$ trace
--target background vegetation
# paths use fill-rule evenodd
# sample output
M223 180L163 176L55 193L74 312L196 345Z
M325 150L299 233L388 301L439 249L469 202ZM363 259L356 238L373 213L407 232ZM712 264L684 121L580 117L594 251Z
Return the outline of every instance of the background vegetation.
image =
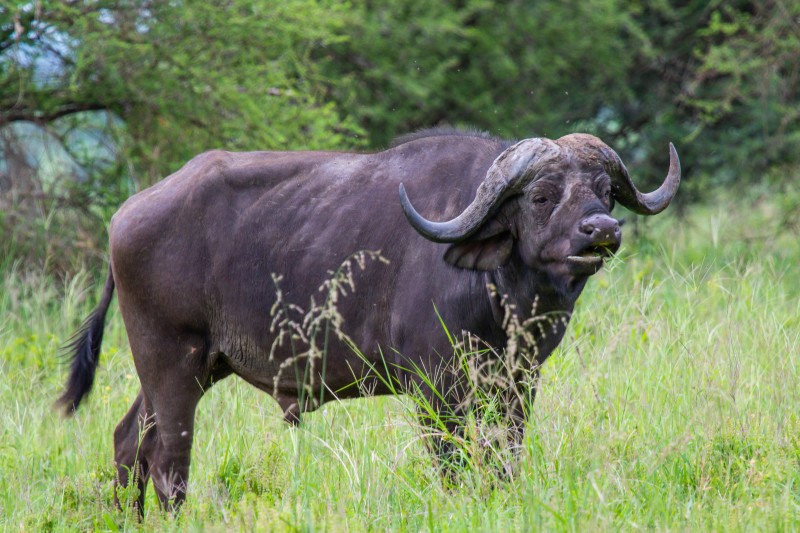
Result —
M193 0L108 1L39 0L5 2L0 10L0 229L6 235L0 253L60 272L71 272L88 258L94 266L102 262L106 220L124 198L176 170L193 155L208 149L381 149L399 134L444 123L478 128L506 137L560 136L573 131L595 132L619 151L644 187L657 183L666 167L668 141L678 145L687 178L679 202L700 201L712 186L740 187L763 182L786 183L797 161L800 71L800 3L783 0L726 1L606 0L575 1L463 0L456 2L286 0L228 0L222 4Z
M800 3L787 0L718 1L554 0L367 1L14 0L0 4L0 413L0 528L5 529L370 529L442 530L539 529L797 529L800 504L798 384L800 177ZM518 478L500 482L478 468L455 491L443 488L425 453L405 400L375 399L331 406L309 417L303 429L287 430L271 400L230 379L215 389L200 407L190 503L179 520L152 513L144 526L111 508L111 432L138 388L121 320L112 314L96 390L80 416L64 424L50 408L64 377L57 349L94 303L105 260L106 223L123 199L178 169L190 157L209 148L379 150L398 134L447 123L517 138L591 131L617 149L644 190L664 177L669 140L678 146L685 178L671 214L645 220L630 216L621 260L590 283L563 345L545 368Z

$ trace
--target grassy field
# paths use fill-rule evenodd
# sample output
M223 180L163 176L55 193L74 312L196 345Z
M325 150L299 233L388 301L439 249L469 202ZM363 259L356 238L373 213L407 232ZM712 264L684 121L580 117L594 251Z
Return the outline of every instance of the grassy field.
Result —
M236 378L221 382L200 404L193 456L189 501L178 518L158 513L152 488L148 492L148 513L142 525L133 514L116 512L112 502L112 431L139 389L118 310L113 303L94 394L74 419L65 420L52 408L67 372L56 352L98 298L102 286L90 286L84 274L63 285L41 275L6 267L0 281L0 529L11 531L84 530L493 531L568 530L788 531L800 529L800 245L797 234L780 231L775 204L718 201L679 219L665 215L648 221L646 227L625 226L626 240L619 259L589 283L562 345L546 364L516 478L502 482L480 468L463 473L458 487L444 487L425 450L407 398L377 398L332 404L306 417L303 426L292 430L283 424L276 403Z

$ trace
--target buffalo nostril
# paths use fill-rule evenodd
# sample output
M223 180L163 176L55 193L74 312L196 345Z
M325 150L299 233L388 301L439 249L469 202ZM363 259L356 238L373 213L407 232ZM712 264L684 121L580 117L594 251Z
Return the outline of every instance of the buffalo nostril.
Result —
M618 240L621 234L620 223L615 219L606 215L595 215L589 217L581 222L579 226L579 231L588 236L594 240L603 239L608 239L612 238Z

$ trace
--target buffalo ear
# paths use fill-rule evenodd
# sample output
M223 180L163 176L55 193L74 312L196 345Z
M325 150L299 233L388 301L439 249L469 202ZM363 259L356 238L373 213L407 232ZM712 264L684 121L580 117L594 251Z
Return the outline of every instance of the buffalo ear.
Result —
M483 239L469 239L463 242L453 244L447 250L444 256L445 261L459 268L475 270L493 270L501 266L507 261L513 246L513 239L510 233L506 231Z

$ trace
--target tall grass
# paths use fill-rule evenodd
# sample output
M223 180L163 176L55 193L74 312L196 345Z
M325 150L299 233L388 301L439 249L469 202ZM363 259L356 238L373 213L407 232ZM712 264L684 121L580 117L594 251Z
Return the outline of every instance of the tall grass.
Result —
M365 530L598 530L621 529L692 530L794 530L800 528L800 270L798 235L780 233L771 203L746 208L737 203L694 209L686 220L660 216L633 230L640 236L627 242L619 258L591 281L576 310L563 344L544 366L517 472L510 481L480 472L463 475L454 487L443 483L424 446L410 399L386 397L331 403L304 417L300 428L287 427L275 402L238 379L227 379L213 388L199 406L188 503L177 517L160 514L151 487L144 524L113 508L112 432L139 389L117 306L112 304L95 390L74 419L62 420L52 406L67 372L57 354L59 346L91 308L101 289L81 273L65 283L8 266L0 279L0 523L2 530Z

